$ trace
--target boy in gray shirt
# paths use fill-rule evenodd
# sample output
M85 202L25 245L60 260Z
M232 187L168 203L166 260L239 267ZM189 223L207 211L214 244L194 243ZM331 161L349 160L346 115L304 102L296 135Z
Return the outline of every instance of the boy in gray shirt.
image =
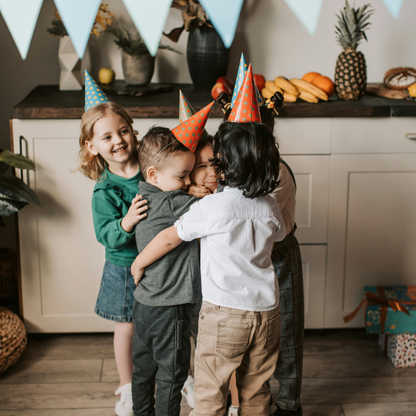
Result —
M158 261L149 266L134 293L133 319L134 323L133 354L134 369L132 382L133 402L134 416L180 415L181 389L187 377L190 364L190 310L194 304L201 301L201 287L198 244L196 240L191 242L184 242ZM190 183L189 175L195 163L195 155L176 138L168 128L154 127L142 138L139 149L139 162L146 181L139 184L142 197L148 201L149 217L141 221L136 228L136 242L139 254L152 239L162 230L173 225L189 208L197 199L188 195L185 191ZM155 401L155 381L157 385L157 392Z

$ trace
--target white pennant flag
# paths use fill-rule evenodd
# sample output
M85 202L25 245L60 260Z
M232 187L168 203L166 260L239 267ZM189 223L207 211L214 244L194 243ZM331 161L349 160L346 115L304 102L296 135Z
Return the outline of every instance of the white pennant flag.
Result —
M323 0L285 0L286 3L297 17L310 34L313 35L316 31L317 26L320 14L322 4Z
M152 56L156 56L166 21L173 0L123 0L128 12L148 49Z
M26 59L29 48L36 24L43 1L44 0L0 0L0 11L19 51L23 60Z
M403 0L383 0L384 3L390 12L393 17L397 19L400 13L401 8L402 6Z
M56 6L60 16L79 58L82 59L89 39L92 28L100 6L101 0L54 0Z
M209 19L222 39L226 48L230 48L235 36L235 33L241 10L244 0L198 0L207 14Z

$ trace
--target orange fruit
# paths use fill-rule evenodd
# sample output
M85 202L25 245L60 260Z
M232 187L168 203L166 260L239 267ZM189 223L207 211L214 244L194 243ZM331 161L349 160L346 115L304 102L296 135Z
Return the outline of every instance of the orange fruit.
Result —
M334 93L335 87L334 83L332 81L329 77L321 75L314 77L311 83L325 92L328 96L329 97Z
M302 80L306 81L310 83L312 83L313 79L317 78L316 77L321 75L320 73L314 72L307 72L302 78Z

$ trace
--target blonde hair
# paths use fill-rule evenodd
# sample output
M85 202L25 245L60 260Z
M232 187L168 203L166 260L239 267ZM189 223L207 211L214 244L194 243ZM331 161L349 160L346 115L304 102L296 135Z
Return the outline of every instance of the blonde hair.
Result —
M98 181L103 173L107 163L101 155L93 155L88 149L85 142L92 140L93 136L93 129L96 122L107 115L112 114L117 114L123 117L132 131L135 151L137 155L138 143L137 136L138 132L132 128L133 120L127 110L114 102L109 102L96 105L83 114L81 122L81 131L79 141L80 148L79 153L80 164L77 170L81 171L84 175L93 180Z

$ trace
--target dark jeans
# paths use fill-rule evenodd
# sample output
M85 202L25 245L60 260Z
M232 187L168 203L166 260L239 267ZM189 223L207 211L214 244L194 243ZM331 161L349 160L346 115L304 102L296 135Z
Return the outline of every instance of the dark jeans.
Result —
M187 378L190 362L190 309L192 305L188 304L173 306L147 306L135 301L133 307L134 336L133 341L133 361L134 367L132 384L134 416L180 416L181 389ZM155 381L157 385L156 399L154 398L155 392Z
M280 351L274 376L279 382L280 388L276 398L276 404L283 410L295 411L299 408L302 382L304 327L304 301L303 286L302 263L299 245L294 235L295 229L282 242L276 243L272 256L273 263L279 283L281 318L281 328Z

